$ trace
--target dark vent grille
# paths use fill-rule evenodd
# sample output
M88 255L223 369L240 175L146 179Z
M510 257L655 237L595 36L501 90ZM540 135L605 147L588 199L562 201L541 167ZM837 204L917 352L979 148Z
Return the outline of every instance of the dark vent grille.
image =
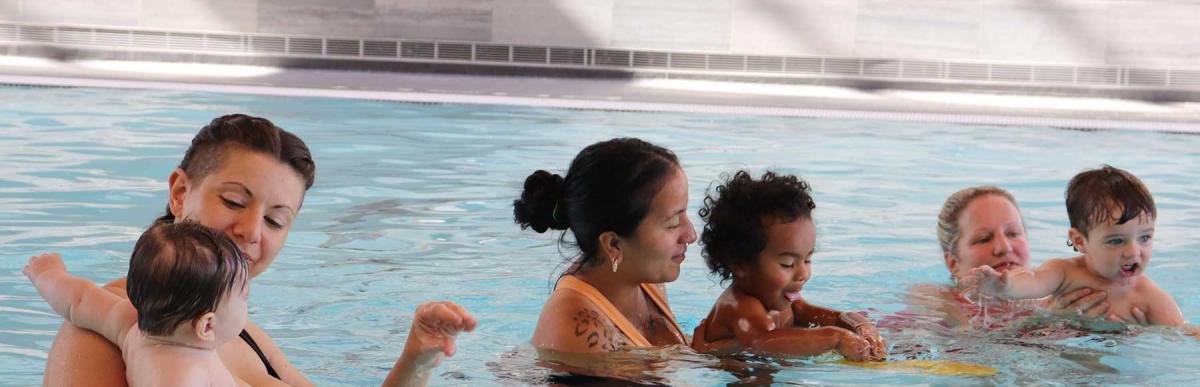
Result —
M320 55L324 53L324 49L323 40L316 38L290 38L288 41L288 53L295 54L299 54Z
M250 49L252 52L265 53L282 53L286 52L286 39L282 37L264 36L250 36Z
M545 47L513 46L513 62L532 63L546 63L548 59L547 50Z
M586 50L579 48L550 48L550 63L555 64L561 64L582 65L586 64Z
M440 59L465 60L472 60L472 47L470 44L450 43L437 43L437 58Z
M400 56L403 58L415 58L434 59L435 45L431 42L409 42L401 42L401 49Z
M359 56L361 52L360 40L327 39L325 43L326 45L326 53L329 55L352 56Z
M629 51L611 50L598 49L594 51L593 63L594 65L605 66L631 66L632 64L631 54Z

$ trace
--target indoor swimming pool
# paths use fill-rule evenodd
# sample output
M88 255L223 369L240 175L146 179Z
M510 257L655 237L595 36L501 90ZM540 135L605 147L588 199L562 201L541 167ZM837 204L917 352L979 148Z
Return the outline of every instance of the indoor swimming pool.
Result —
M836 309L867 311L873 320L907 311L911 286L950 283L936 236L937 213L948 194L969 186L993 183L1011 191L1022 205L1034 264L1071 254L1063 190L1074 173L1108 163L1139 175L1154 195L1159 210L1154 256L1147 273L1178 301L1185 318L1200 319L1200 289L1187 284L1200 277L1196 256L1200 249L1200 136L1160 132L959 125L923 122L613 111L489 105L437 104L176 91L84 88L0 87L0 365L1 385L37 385L41 380L46 357L60 321L20 272L29 256L47 251L61 252L71 272L102 283L124 275L134 240L164 209L168 176L196 131L216 116L236 112L266 117L305 140L316 158L317 179L277 261L252 284L250 317L273 337L294 364L318 385L378 385L399 356L416 304L441 298L465 305L480 320L477 331L460 336L458 353L434 372L434 385L542 385L567 381L539 363L529 341L543 302L570 251L556 249L558 235L522 231L512 220L512 205L526 176L538 168L563 174L573 156L586 145L614 137L638 137L676 151L689 178L691 220L700 227L697 213L706 190L725 173L744 168L756 175L767 169L800 175L811 183L816 203L817 249L806 299ZM636 379L641 382L701 386L743 383L924 385L931 384L1179 384L1195 380L1200 340L1166 328L1132 328L1118 332L1037 336L1020 329L940 329L938 324L916 324L882 330L896 360L919 359L974 363L997 369L992 376L943 375L915 369L870 369L838 363L833 355L801 360L747 358L731 361L670 349L646 355L662 359ZM692 245L678 280L667 285L673 311L688 334L706 314L723 288L706 270L699 246Z

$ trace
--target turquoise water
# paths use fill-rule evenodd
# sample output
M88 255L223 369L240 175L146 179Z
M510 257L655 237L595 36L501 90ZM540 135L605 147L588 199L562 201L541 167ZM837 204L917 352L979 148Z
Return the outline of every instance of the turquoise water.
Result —
M1200 242L1193 231L1200 225L1200 136L1126 131L1085 132L1036 127L995 127L899 122L564 110L546 108L418 104L313 98L288 98L188 92L6 87L0 89L0 369L0 385L40 384L45 357L60 321L19 273L29 255L59 250L74 273L105 282L123 275L132 242L165 205L166 178L197 129L219 114L235 112L264 116L303 137L314 151L319 173L286 246L272 267L255 281L250 304L251 317L273 336L296 365L319 385L378 385L399 354L415 306L426 299L449 299L465 305L480 318L479 330L461 337L459 354L436 371L434 385L547 384L550 371L537 365L527 342L562 256L555 247L556 236L522 232L511 220L511 205L525 176L539 168L562 171L582 146L616 136L637 136L675 150L689 173L693 221L706 188L725 171L770 168L802 175L812 184L817 205L818 251L806 299L839 309L870 310L875 317L905 310L909 286L949 282L935 238L935 217L944 197L964 186L991 183L1010 189L1023 204L1034 262L1070 254L1062 192L1068 179L1080 170L1107 162L1139 174L1155 195L1160 210L1154 255L1147 273L1177 299L1186 318L1200 316L1194 257ZM1134 334L1091 334L1063 339L1031 337L1012 331L945 330L920 325L884 332L895 349L923 348L911 356L987 364L1000 372L987 378L946 377L912 372L869 370L817 360L794 363L752 358L749 366L732 372L715 367L712 357L667 353L668 362L645 380L670 384L717 385L746 381L806 384L1177 384L1196 379L1200 343L1169 329L1134 330ZM692 245L679 280L668 285L672 307L689 333L722 289L708 276L697 246Z

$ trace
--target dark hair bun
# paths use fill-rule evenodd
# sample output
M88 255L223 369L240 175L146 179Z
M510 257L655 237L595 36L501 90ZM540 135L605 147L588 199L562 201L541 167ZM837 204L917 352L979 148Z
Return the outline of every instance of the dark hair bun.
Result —
M526 178L520 198L513 202L515 222L520 225L522 229L530 228L539 233L543 233L549 229L564 230L568 228L566 208L557 208L562 195L564 180L560 175L551 173L544 170L538 170Z

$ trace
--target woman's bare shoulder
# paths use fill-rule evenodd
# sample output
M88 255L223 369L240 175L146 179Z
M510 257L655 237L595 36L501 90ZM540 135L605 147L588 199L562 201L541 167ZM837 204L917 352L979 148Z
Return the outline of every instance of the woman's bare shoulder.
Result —
M618 330L609 317L587 298L573 291L555 291L550 297L544 306L534 333L533 345L538 348L570 353L597 352L609 352L628 346L628 339Z

